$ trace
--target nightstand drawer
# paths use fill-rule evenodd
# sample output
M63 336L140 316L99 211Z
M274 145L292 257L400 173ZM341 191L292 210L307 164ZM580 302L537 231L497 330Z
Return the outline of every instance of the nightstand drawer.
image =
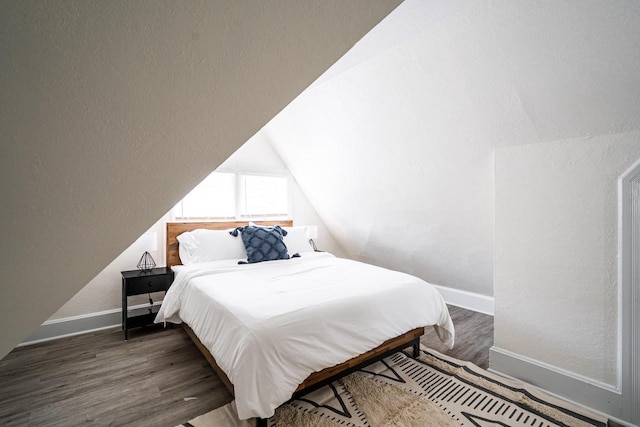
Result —
M127 279L127 295L135 295L162 291L166 291L169 287L171 285L172 277L168 275L159 275L157 276L144 276Z

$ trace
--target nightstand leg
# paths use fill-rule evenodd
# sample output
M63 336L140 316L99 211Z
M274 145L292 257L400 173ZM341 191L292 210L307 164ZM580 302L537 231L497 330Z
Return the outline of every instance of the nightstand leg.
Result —
M123 277L122 282L122 328L124 331L124 338L126 342L128 339L127 316L127 309L128 311L127 303L128 303L126 291L125 279Z

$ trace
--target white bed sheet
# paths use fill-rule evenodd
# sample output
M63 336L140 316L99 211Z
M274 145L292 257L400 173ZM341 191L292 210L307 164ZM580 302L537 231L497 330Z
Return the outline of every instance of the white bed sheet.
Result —
M289 399L299 384L312 373L337 364L375 348L383 342L418 327L433 325L442 341L452 348L454 339L454 328L444 301L436 289L424 281L413 276L358 262L337 258L328 253L310 253L300 258L244 265L238 265L236 260L220 261L177 268L175 281L167 293L155 321L186 322L209 350L234 385L237 409L240 419L272 416L276 408Z

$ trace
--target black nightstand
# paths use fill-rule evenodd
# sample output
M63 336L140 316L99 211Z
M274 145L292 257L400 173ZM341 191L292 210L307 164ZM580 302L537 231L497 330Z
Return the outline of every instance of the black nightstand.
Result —
M161 267L144 272L139 270L125 271L121 272L122 276L122 328L124 332L124 339L128 340L128 329L152 324L156 314L153 310L153 306L150 305L150 312L140 315L128 317L128 297L130 296L158 292L166 292L172 284L174 277L174 273L171 268Z

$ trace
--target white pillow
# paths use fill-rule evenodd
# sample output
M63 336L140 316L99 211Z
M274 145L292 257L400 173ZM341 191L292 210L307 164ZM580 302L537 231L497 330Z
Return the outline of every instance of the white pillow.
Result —
M309 243L309 240L306 233L306 227L283 227L283 229L287 231L287 235L284 238L284 242L287 247L290 256L296 253L311 252L314 250Z
M178 236L180 259L184 265L213 261L232 259L246 259L247 256L245 248L241 238L230 235L228 230L215 230L197 229L192 231L183 233Z

